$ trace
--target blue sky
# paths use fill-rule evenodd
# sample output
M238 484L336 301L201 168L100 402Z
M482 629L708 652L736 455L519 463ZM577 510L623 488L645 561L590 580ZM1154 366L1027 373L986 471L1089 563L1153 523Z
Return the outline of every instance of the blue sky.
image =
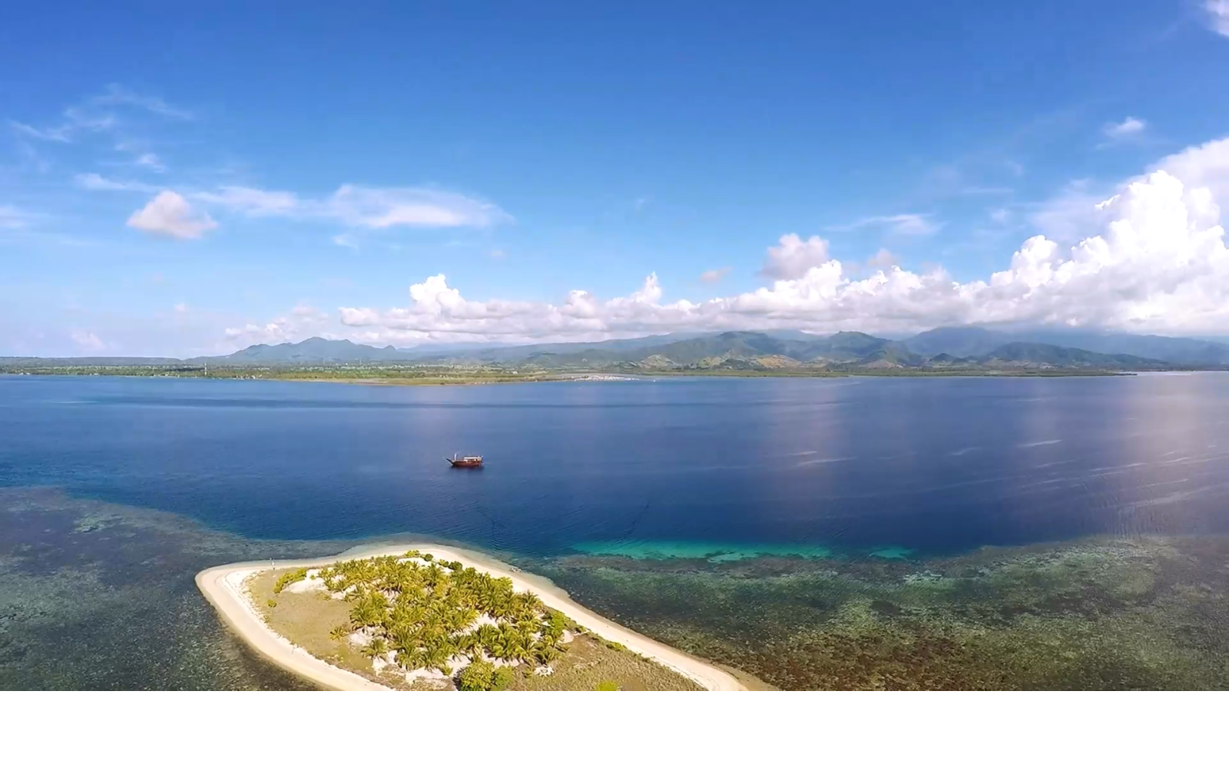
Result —
M541 2L528 11L503 4L211 4L205 7L50 2L8 10L0 41L0 354L196 354L319 335L406 346L431 341L581 339L724 327L907 332L947 322L1047 322L1177 333L1229 333L1221 209L1229 202L1229 52L1229 6L1217 1L1043 2L1028 3L624 3L602 9ZM1106 253L1078 243L1099 236Z

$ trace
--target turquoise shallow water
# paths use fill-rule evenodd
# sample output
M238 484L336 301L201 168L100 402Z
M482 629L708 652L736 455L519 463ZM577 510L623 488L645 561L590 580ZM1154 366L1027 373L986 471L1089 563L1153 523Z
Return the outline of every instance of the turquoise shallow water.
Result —
M608 542L586 542L574 545L574 549L584 554L628 557L638 560L685 559L702 559L713 563L730 562L753 558L769 556L778 557L830 558L838 555L832 550L822 546L757 544L742 545L716 542L658 541L612 541Z

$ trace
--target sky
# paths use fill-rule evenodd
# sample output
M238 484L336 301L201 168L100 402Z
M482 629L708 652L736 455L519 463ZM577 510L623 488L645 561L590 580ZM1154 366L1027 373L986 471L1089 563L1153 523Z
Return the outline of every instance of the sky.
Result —
M1043 324L1177 335L1229 336L1229 256L1224 229L1229 183L1229 0L882 2L870 3L537 3L518 8L506 3L25 3L6 10L0 29L0 355L203 355L318 336L406 348L424 343L583 341L671 332L741 329L857 330L899 337L936 326L981 323Z

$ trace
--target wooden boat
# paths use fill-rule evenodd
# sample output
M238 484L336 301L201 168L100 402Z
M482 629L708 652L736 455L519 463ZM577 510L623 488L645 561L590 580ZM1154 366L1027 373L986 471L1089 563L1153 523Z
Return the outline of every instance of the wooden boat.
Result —
M455 453L452 458L445 457L445 460L448 461L453 468L482 468L484 459L480 456L459 456Z

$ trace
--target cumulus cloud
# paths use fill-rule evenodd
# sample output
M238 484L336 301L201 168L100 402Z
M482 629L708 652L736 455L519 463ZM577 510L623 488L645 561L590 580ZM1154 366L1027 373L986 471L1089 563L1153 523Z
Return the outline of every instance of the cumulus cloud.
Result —
M729 266L705 271L700 276L700 281L707 284L714 284L719 282L724 279L727 274L732 270Z
M1211 192L1215 200L1222 205L1229 205L1229 137L1188 148L1168 157L1153 166L1150 170L1163 170L1180 179L1190 187L1207 187Z
M175 192L167 190L161 192L144 207L132 215L127 222L128 226L153 234L163 235L178 239L197 239L217 225L207 213L197 211L180 195Z
M1209 28L1223 36L1229 37L1229 0L1205 0L1204 7Z
M329 316L312 306L300 304L285 315L263 324L249 323L242 326L226 328L224 335L227 341L244 345L261 344L274 344L300 340L306 337L322 333L330 339L334 335L323 331Z
M761 276L778 280L787 280L801 277L814 267L821 265L829 260L829 242L814 235L804 241L796 234L791 233L782 236L777 245L768 248L765 261L760 271Z
M733 329L799 329L822 333L848 330L900 335L943 325L1012 322L1144 332L1200 334L1229 334L1229 257L1217 199L1229 194L1229 138L1167 157L1143 174L1094 199L1085 188L1078 193L1087 210L1081 235L1064 244L1043 234L1024 240L1003 270L962 283L941 269L904 270L884 251L873 258L874 274L832 258L826 241L789 234L768 250L764 273L775 281L757 290L698 302L662 300L665 292L654 274L630 295L605 298L577 289L556 303L469 299L439 273L410 287L408 306L391 308L341 307L331 332L359 342L379 344L458 339L521 342L544 340L594 340L676 331L713 331ZM295 318L280 318L267 327L251 326L266 337L296 340ZM1076 197L1069 196L1063 205L1076 205Z
M882 270L887 270L897 265L898 261L897 256L886 249L881 249L873 256L867 260L867 266L873 269Z
M1137 136L1143 133L1147 125L1146 121L1134 117L1128 116L1122 122L1106 124L1103 128L1103 133L1111 139L1123 139Z

